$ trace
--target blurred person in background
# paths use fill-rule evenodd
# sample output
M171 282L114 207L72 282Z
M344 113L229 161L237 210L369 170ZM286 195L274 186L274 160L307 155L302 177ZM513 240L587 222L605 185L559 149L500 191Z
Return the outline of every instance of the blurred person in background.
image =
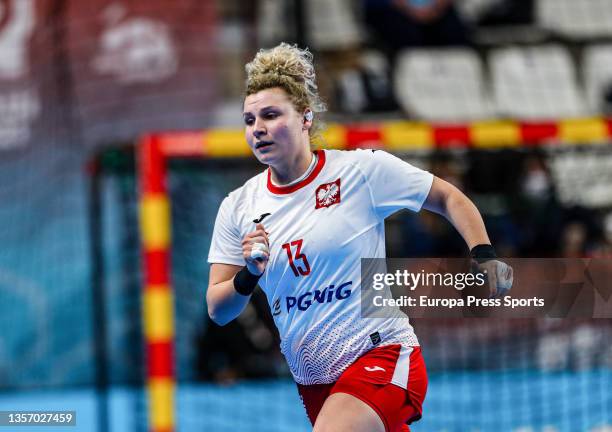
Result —
M320 123L314 114L324 112L325 107L318 94L312 55L306 50L283 43L273 49L261 50L247 66L247 85L243 116L247 143L258 160L269 167L228 195L221 204L215 224L208 260L211 265L206 299L210 317L221 326L241 315L258 285L264 290L281 338L281 347L315 432L394 432L410 430L406 424L420 419L427 386L427 376L418 340L406 316L397 308L390 308L387 318L365 319L361 318L361 257L385 258L384 219L404 207L416 212L424 208L445 216L464 238L472 257L489 276L490 295L501 296L512 286L512 269L497 259L479 212L472 202L454 186L383 151L359 149L354 151L312 150L311 145Z
M602 223L597 214L587 208L580 206L575 206L565 209L563 223L560 235L559 256L563 258L583 258L592 257L596 251L598 246L605 242L605 238Z
M470 44L470 34L469 29L454 4L454 0L364 0L364 9L365 21L375 35L390 52L393 59L400 50L405 48L446 46L464 46Z
M559 242L561 231L563 227L563 208L558 199L555 185L543 153L535 151L526 155L520 163L520 170L517 199L512 202L512 210L520 232L520 250L521 256L539 257L544 256L554 256L559 249Z

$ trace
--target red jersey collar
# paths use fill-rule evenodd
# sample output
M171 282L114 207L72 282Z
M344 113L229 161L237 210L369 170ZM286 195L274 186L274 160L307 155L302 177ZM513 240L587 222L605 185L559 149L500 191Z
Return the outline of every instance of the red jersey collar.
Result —
M314 152L318 158L317 162L313 170L306 178L299 182L295 184L288 186L278 186L273 184L271 178L271 169L268 167L267 187L269 191L275 194L288 194L296 191L304 187L312 182L317 176L321 171L325 163L325 151L321 150L315 150Z

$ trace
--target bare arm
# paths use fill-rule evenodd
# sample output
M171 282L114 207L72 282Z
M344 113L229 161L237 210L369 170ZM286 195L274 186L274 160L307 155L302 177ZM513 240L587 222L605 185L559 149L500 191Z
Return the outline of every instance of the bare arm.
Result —
M234 287L234 277L242 267L228 264L211 264L210 269L209 283L206 295L209 316L217 325L224 325L228 323L240 314L250 299L250 296L245 296L237 293Z
M470 249L479 244L491 244L482 218L478 210L469 198L453 185L435 176L434 180L428 196L423 206L426 209L442 215L448 219L462 236Z
M435 176L431 189L423 207L446 217L460 233L471 251L476 245L491 245L482 217L478 210L469 198L454 186ZM490 297L504 295L511 288L513 279L513 271L511 267L495 258L478 264L480 268L486 272L489 283Z
M244 309L249 300L252 295L244 295L237 292L234 285L234 279L242 267L235 265L215 263L211 265L210 270L209 283L206 295L209 316L213 321L219 325L224 325L228 323L238 316ZM264 252L264 258L257 260L251 258L251 253L254 243L262 243L269 247L269 241L263 225L258 224L255 231L246 235L242 242L243 254L248 271L253 275L261 275L265 270L269 257L268 251Z

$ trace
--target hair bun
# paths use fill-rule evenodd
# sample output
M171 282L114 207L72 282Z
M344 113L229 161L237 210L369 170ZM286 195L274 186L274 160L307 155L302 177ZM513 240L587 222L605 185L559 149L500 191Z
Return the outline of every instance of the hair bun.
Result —
M298 105L304 104L315 112L322 112L326 110L325 104L320 99L316 82L316 77L312 53L307 49L300 49L295 45L291 45L284 42L273 48L260 50L252 61L245 66L247 77L247 95L255 93L266 88L279 86L285 88L294 98L307 99ZM295 91L290 90L295 87Z

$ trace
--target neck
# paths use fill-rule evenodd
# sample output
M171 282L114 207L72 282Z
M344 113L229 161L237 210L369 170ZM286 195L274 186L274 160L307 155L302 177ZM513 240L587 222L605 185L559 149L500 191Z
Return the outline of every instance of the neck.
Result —
M285 164L277 166L270 166L271 172L271 178L273 182L278 185L285 185L290 183L302 176L307 170L313 158L313 154L308 147L305 152L301 152Z

